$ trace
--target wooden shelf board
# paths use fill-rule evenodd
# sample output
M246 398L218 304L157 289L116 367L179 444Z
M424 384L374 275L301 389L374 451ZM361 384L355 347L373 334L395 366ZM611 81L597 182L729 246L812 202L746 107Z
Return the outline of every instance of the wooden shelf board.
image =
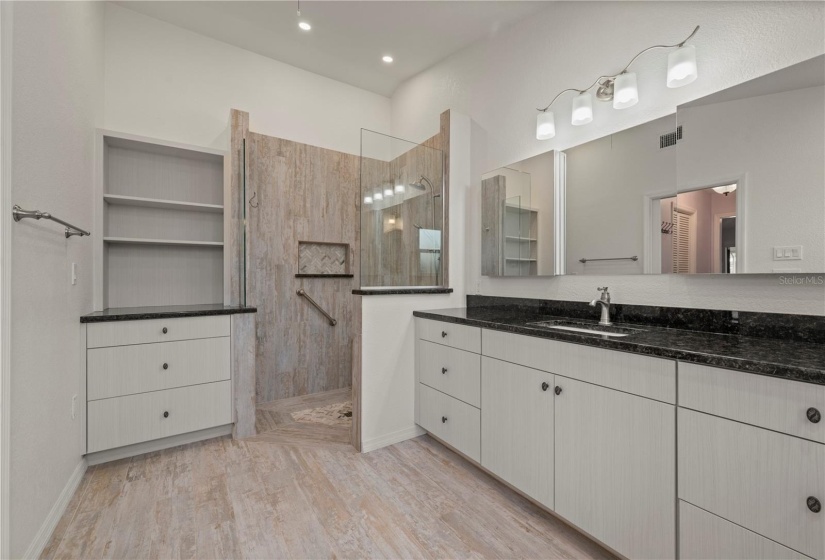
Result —
M183 246L221 247L225 244L222 242L195 241L181 240L153 239L134 238L112 237L103 237L105 243L129 244L142 245L160 245Z
M175 209L182 210L207 212L218 213L223 213L224 207L219 205L168 200L109 194L104 194L104 201L110 204L157 208Z

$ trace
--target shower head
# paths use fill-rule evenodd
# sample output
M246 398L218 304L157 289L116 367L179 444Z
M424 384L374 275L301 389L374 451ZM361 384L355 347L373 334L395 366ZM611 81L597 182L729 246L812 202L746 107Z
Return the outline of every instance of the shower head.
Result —
M426 182L432 192L434 189L432 183L425 176L421 175L418 180L410 184L410 186L416 189L424 191L427 189L423 182Z

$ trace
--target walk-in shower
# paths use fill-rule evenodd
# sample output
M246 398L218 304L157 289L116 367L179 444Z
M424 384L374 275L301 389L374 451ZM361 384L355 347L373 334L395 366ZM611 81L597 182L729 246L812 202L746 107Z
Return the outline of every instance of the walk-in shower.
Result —
M361 178L361 287L436 287L442 284L442 253L444 164L442 151L430 145L418 144L362 129Z

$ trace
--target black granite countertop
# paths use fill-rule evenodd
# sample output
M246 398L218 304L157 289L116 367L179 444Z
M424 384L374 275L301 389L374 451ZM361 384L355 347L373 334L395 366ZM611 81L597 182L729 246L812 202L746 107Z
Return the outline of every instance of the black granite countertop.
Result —
M404 288L399 287L397 288L363 288L351 290L354 295L369 296L392 295L432 294L448 294L453 292L453 288L438 287Z
M257 313L257 308L245 306L227 306L220 304L202 304L197 305L160 306L142 307L111 308L101 311L97 311L80 317L80 323L97 323L102 322L144 320L163 318L172 318L223 315L242 313Z
M641 329L642 332L619 338L548 329L529 325L534 322L550 320L582 320L497 307L473 307L418 311L413 314L418 317L592 346L738 370L793 380L825 385L825 344L751 337L684 330L644 324L620 323L616 325ZM592 320L592 325L598 327L598 320Z

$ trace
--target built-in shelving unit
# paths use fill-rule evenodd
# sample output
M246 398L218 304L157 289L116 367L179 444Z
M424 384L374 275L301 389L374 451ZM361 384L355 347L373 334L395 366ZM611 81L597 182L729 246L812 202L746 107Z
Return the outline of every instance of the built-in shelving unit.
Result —
M538 209L520 206L516 204L505 203L503 222L504 244L503 254L504 258L504 272L506 276L524 276L537 275L538 256Z
M95 227L102 235L96 236L95 308L224 303L225 239L224 151L105 131L98 131L98 172Z

